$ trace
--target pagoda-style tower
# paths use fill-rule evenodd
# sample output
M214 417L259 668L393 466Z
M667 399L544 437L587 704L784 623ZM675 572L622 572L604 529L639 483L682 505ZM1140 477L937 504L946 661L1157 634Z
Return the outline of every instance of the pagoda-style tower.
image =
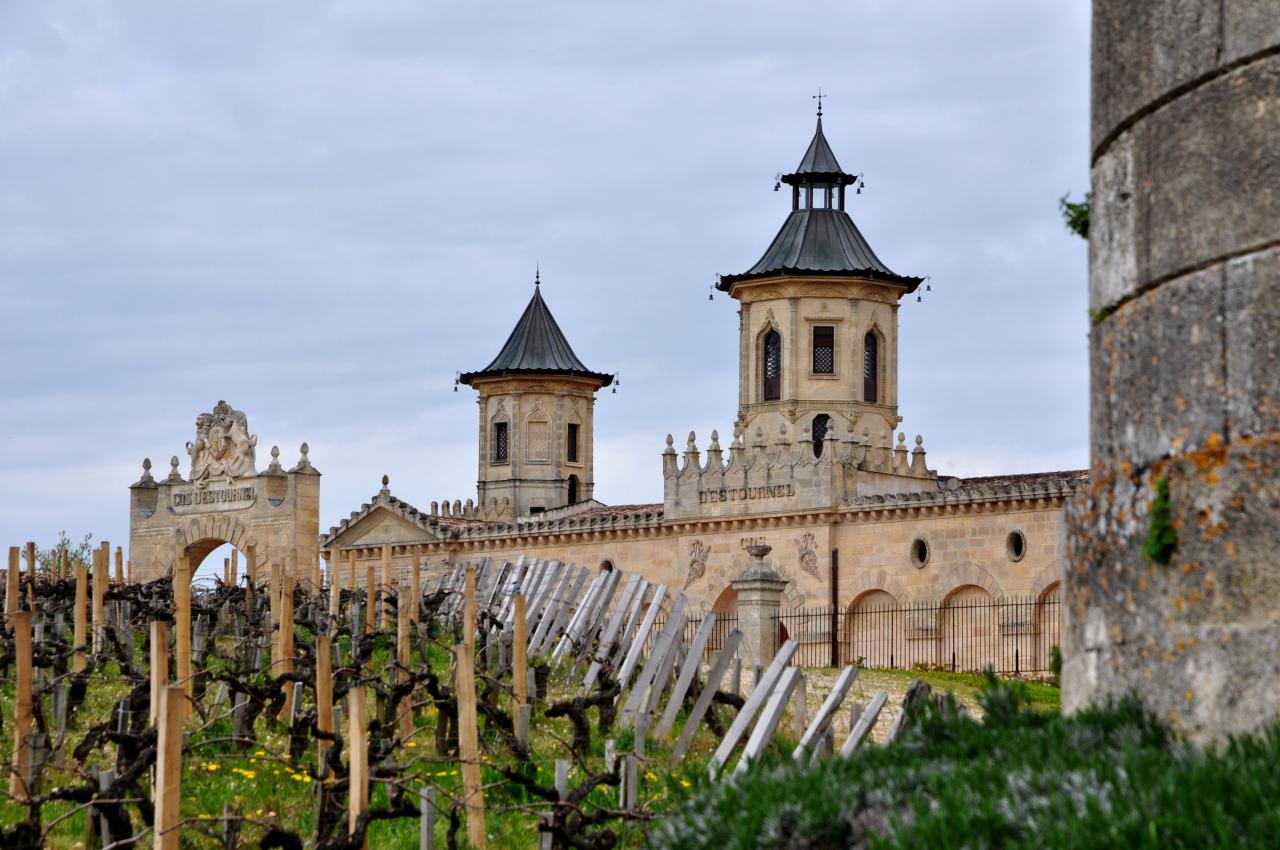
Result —
M538 278L532 298L497 357L482 370L460 374L459 381L478 390L479 420L478 496L481 505L508 499L516 516L531 515L593 498L593 412L596 391L612 383L615 376L591 371L577 358L542 297Z
M794 438L808 426L817 452L821 452L822 439L833 427L842 440L852 425L855 440L876 447L892 446L892 432L899 423L897 383L898 305L901 298L916 289L922 279L895 274L877 257L846 211L846 189L861 189L861 177L843 171L825 137L819 107L816 132L796 171L779 179L791 187L791 212L761 259L745 273L721 276L717 287L740 302L740 365L738 427L749 441L759 426L771 441L785 423Z

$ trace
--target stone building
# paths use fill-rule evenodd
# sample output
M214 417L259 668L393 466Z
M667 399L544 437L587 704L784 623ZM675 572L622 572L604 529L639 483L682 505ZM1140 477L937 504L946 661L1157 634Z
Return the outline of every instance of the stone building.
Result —
M961 479L929 470L922 438L898 433L898 307L923 279L894 272L874 253L846 208L861 179L842 168L825 136L820 113L816 131L796 170L779 179L790 187L791 210L763 256L744 273L721 276L718 287L739 303L739 403L726 447L716 431L701 446L692 432L679 448L669 434L661 454L662 502L608 507L593 499L593 394L610 383L611 375L591 371L575 356L538 290L494 362L459 379L478 392L478 497L414 507L383 489L322 537L321 548L331 564L357 560L356 578L389 545L394 569L403 570L415 556L430 566L480 558L513 559L520 554L641 573L687 594L697 609L727 611L736 605L730 582L747 568L749 546L772 546L772 568L786 580L785 608L834 604L847 611L888 602L952 604L1010 595L1046 598L1057 592L1063 557L1064 505L1087 479L1082 471ZM940 640L939 623L912 623L910 639Z

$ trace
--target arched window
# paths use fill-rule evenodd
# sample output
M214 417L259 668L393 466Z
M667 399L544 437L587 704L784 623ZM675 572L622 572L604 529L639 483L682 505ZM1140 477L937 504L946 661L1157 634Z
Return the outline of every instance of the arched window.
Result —
M878 383L879 365L878 336L873 332L867 332L864 341L864 360L863 367L864 389L864 401L868 403L878 403Z
M823 452L825 440L830 427L830 416L826 414L818 414L813 418L812 427L813 451L815 458L820 458Z
M568 505L575 505L579 500L579 478L575 475L568 476Z
M782 355L780 334L775 330L770 330L764 337L762 364L763 388L763 400L768 401L780 399L781 381L781 361Z
M509 462L509 430L507 422L494 422L493 427L493 432L491 448L491 463L496 464L504 464Z

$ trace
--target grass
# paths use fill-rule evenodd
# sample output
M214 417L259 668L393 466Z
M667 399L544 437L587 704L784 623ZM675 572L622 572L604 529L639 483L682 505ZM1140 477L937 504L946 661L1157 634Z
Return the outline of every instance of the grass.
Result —
M1027 710L1028 689L1020 683L997 685L983 696L986 722L930 710L897 741L885 747L866 747L850 760L833 759L809 770L776 756L731 782L700 782L688 801L656 826L649 846L654 850L734 850L777 848L1024 848L1034 850L1111 848L1280 847L1280 811L1273 803L1280 786L1280 726L1255 737L1235 740L1219 751L1203 752L1185 746L1131 699L1068 717L1052 712Z

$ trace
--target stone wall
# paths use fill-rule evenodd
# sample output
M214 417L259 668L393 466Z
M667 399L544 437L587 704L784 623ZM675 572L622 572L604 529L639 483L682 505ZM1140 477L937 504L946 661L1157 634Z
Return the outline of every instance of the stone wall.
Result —
M357 551L356 584L363 584L369 562L380 562L382 542L393 544L392 566L395 577L405 575L415 549L432 575L442 574L447 563L484 558L513 560L521 554L599 568L607 561L620 570L636 572L690 596L694 610L712 610L720 596L749 564L748 547L759 545L771 546L770 564L787 582L782 607L828 606L831 597L829 563L832 546L840 548L840 572L836 600L844 610L873 590L889 592L899 604L939 602L962 587L977 587L992 596L1035 596L1058 582L1063 556L1063 499L1061 495L1053 498L1001 499L929 507L767 517L749 521L690 523L631 528L617 532L549 533L526 531L524 535L464 542L394 543L393 537L374 533L379 527L393 533L399 526L384 523L376 513L338 537L343 585L348 583L346 552ZM1025 547L1020 557L1011 555L1007 541L1011 532L1022 533ZM922 566L912 551L916 540L925 540L929 552Z
M1095 0L1093 44L1092 209L1090 253L1092 448L1090 489L1072 519L1070 567L1064 589L1069 613L1064 638L1064 705L1070 709L1136 688L1152 709L1199 740L1256 728L1280 715L1280 308L1280 5L1246 0L1167 0L1151 3ZM1176 549L1142 551L1153 528L1176 535ZM1156 488L1168 484L1167 521Z

